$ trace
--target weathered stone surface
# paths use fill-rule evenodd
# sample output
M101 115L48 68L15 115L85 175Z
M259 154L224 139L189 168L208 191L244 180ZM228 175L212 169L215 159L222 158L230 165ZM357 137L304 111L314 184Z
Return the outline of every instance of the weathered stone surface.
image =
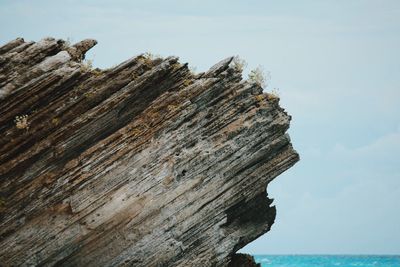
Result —
M13 266L227 266L235 252L270 229L275 217L275 208L267 197L266 186L271 180L290 167L299 159L286 132L289 126L290 116L278 105L279 99L263 92L258 85L242 80L241 72L230 57L205 72L194 76L176 57L153 58L148 55L140 55L107 70L93 69L81 62L86 51L97 43L93 40L85 40L71 47L62 40L47 38L37 42L26 42L20 38L0 47L0 265Z

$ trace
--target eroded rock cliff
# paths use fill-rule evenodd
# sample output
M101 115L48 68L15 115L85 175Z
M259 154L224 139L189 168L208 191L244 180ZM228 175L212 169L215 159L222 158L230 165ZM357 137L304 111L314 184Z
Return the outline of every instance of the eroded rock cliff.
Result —
M22 39L13 40L0 48L0 264L9 266L227 266L235 252L270 229L275 217L275 210L267 196L266 187L271 180L290 167L299 159L286 132L289 126L290 116L278 105L279 99L262 91L259 85L242 80L241 70L232 58L225 59L204 73L194 75L176 57L154 58L148 55L140 55L109 69L93 69L82 61L85 52L97 43L93 40L85 40L72 46L61 40L47 38L37 42L26 42Z

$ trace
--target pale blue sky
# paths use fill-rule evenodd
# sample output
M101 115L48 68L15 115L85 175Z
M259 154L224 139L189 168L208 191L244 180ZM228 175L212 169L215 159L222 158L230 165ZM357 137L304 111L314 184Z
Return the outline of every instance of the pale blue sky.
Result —
M260 65L271 72L272 80L267 90L279 88L282 106L293 116L290 132L294 146L301 155L301 162L270 184L268 192L275 200L278 211L276 222L270 232L246 247L244 251L252 253L299 253L400 254L400 17L400 1L377 0L373 1L339 0L323 1L239 1L229 0L217 1L115 1L34 1L0 0L0 44L20 36L35 41L47 36L70 38L75 42L85 38L95 38L100 42L88 55L98 67L108 67L145 51L165 56L176 55L199 71L205 70L218 61L230 55L238 55L247 60L250 69Z

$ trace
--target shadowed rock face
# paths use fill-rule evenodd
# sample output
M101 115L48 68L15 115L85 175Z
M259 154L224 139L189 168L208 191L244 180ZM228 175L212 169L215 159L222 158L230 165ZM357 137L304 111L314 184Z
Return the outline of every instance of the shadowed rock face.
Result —
M261 264L255 262L254 258L252 256L244 254L238 253L232 256L230 264L229 263L228 267L261 267Z
M297 162L299 158L286 133L291 118L278 104L279 99L263 92L258 85L242 80L241 72L232 58L228 58L212 67L209 71L195 75L175 57L157 58L142 54L107 70L92 69L81 61L86 51L97 43L93 40L85 40L69 47L63 40L48 38L35 43L17 39L0 48L0 265L29 266L227 266L235 252L270 229L275 217L275 208L267 197L266 186L274 178Z

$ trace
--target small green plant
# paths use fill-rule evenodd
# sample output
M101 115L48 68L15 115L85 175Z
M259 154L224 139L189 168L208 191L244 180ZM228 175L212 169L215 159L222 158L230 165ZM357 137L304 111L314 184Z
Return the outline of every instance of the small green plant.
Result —
M96 76L100 76L102 73L101 69L97 68L94 69L93 68L91 72Z
M197 67L195 66L191 66L190 65L189 70L191 73L191 74L195 75L197 70Z
M178 62L175 63L171 66L175 69L181 68L183 66Z
M144 55L144 57L150 60L153 60L157 57L155 55L150 52L145 52Z
M58 126L60 123L60 119L55 117L55 119L54 117L51 121L53 125Z
M268 92L268 98L271 99L278 99L280 98L279 93L279 88L274 88L274 90L273 88L269 94Z
M148 52L147 52L143 54L144 59L144 63L147 65L150 65L151 64L153 60L160 58L162 58L159 54L155 54Z
M84 95L84 97L89 98L91 98L95 96L96 95L92 92L85 92Z
M183 83L185 87L187 87L193 83L193 81L188 79L185 79Z
M151 53L149 52L145 52L147 53L143 54L143 58L140 59L142 62L143 63L146 65L151 65L152 61L153 59L154 61L155 56Z
M264 98L263 94L259 94L261 95L257 95L254 97L258 100L256 101L263 101L264 99Z
M275 88L271 90L271 94L277 97L279 97L280 93L279 95L279 88Z
M239 56L235 56L232 61L233 63L234 68L239 72L241 72L247 67L247 63L243 58L242 60Z
M22 115L20 116L16 116L14 121L17 128L20 129L24 129L28 130L29 128L28 115Z
M261 66L260 66L255 69L251 71L250 72L248 76L249 81L250 81L264 88L268 86L268 83L270 79L270 75L268 71L267 76L264 72Z
M64 43L66 47L67 45L68 47L72 45L72 38L68 37L67 38Z
M82 61L80 69L82 70L80 71L86 72L91 71L93 68L93 60L89 59L84 59L86 60Z
M168 111L171 111L169 112L174 111L178 109L178 106L176 105L168 105L167 107Z

